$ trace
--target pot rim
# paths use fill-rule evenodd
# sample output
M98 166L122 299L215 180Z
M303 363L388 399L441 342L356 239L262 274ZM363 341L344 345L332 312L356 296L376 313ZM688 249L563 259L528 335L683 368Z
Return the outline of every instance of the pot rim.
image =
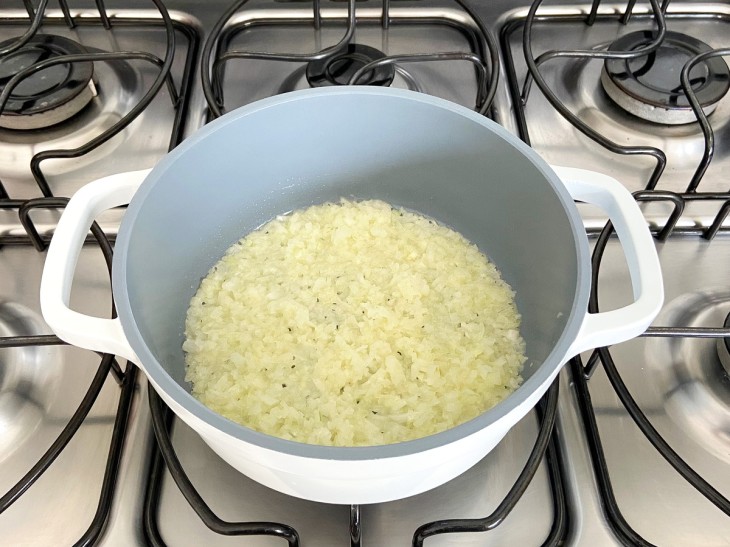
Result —
M435 449L472 435L494 424L510 414L517 412L534 393L547 391L549 380L570 356L565 354L576 338L587 312L590 287L590 258L588 242L580 216L571 196L556 174L534 150L499 124L476 112L444 99L408 90L359 86L347 86L300 90L273 96L236 109L202 127L159 161L147 177L131 201L123 218L116 241L113 263L112 287L119 319L128 342L140 360L144 371L153 384L184 409L207 426L235 439L278 452L300 457L335 460L368 460L399 457ZM508 142L538 169L557 195L571 226L577 259L577 288L565 328L547 358L537 366L537 370L503 401L473 419L447 430L422 438L386 445L355 447L322 446L287 440L261 433L227 419L208 408L197 400L167 373L144 342L135 322L126 282L126 266L131 232L146 196L177 158L193 149L198 142L211 136L222 127L247 116L288 102L307 100L330 95L389 96L422 103L459 115L479 124Z

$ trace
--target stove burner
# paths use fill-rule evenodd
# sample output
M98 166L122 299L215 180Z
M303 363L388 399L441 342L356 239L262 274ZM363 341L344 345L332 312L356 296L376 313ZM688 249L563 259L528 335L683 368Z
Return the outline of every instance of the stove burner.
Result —
M663 43L654 53L630 60L606 59L601 76L601 82L609 97L627 112L646 120L657 123L678 125L697 121L681 86L680 74L685 63L698 54L713 50L710 46L690 36L676 32L668 31ZM705 114L709 116L715 109L718 102L727 92L730 87L730 71L722 58L715 57L695 66L690 75L690 81ZM656 38L655 31L637 31L621 37L610 46L610 50L633 51L645 46Z
M14 88L4 109L0 115L0 127L24 130L48 127L69 119L83 109L97 93L92 80L93 70L93 62L87 61L56 65L35 73L22 81ZM28 43L18 50L0 58L0 91L12 77L20 71L34 64L51 58L69 54L83 54L87 52L81 45L67 38L59 36L39 34L33 37ZM0 49L12 43L14 39L0 43Z
M346 85L355 72L370 62L384 58L384 53L372 47L351 42L344 51L326 59L311 62L307 65L306 76L309 83L312 87L318 87L334 85ZM395 68L391 65L376 68L362 77L359 84L364 85L370 85L389 86L393 81L395 74Z

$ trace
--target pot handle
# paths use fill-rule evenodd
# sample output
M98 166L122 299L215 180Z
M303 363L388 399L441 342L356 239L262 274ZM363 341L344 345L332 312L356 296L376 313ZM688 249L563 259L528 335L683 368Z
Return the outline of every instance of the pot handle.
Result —
M576 338L568 352L568 358L593 348L606 346L622 342L637 336L644 332L659 312L663 303L663 285L661 268L652 237L647 227L646 221L636 202L626 188L614 179L606 175L583 169L553 166L553 170L563 182L573 199L596 205L607 213L621 242L628 266L633 290L634 302L616 310L587 314Z
M77 191L67 205L60 219L47 252L40 288L40 301L43 317L50 327L63 341L86 349L117 355L139 364L139 360L128 343L118 319L106 319L89 316L70 309L69 304L73 278L80 252L90 228L96 216L103 211L129 202L150 171L146 169L107 176L86 185Z

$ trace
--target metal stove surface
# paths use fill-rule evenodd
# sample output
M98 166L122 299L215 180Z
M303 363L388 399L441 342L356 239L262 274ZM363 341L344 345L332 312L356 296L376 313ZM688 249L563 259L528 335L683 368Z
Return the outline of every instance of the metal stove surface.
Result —
M719 361L715 339L643 337L611 348L611 354L626 386L651 423L678 454L698 473L725 497L730 496L730 382ZM628 415L608 380L604 368L598 368L588 382L617 505L628 523L642 538L656 545L723 545L730 541L730 519L681 478L651 445ZM730 267L730 238L718 237L710 243L698 237L688 236L657 245L664 274L665 305L653 326L680 327L721 327L730 309L730 287L727 274ZM629 299L627 275L618 244L611 244L606 251L600 272L601 300L607 307ZM591 482L582 480L574 491L581 506L592 506L599 502L598 489L585 487ZM585 456L580 442L568 443L566 458L572 463ZM566 429L574 425L566 408L563 424ZM588 534L578 544L593 545Z
M705 140L698 124L671 126L646 122L618 108L600 86L603 59L551 59L539 67L549 89L579 120L619 146L657 147L666 154L667 164L655 188L687 197L686 206L673 235L657 246L664 274L665 306L652 327L653 335L612 347L609 352L621 378L650 423L678 455L722 496L730 496L728 435L730 424L730 382L718 359L716 338L655 336L667 328L721 328L730 308L730 297L727 273L730 265L730 239L721 233L710 242L699 236L716 219L721 203L706 199L693 200L685 193L703 156ZM632 544L681 545L723 545L730 541L730 518L685 481L647 440L627 412L600 365L587 382L605 461L596 465L586 438L585 416L579 412L576 366L563 372L559 429L565 442L565 460L572 504L580 521L571 540L579 545ZM496 110L498 121L527 136L532 146L552 164L578 166L613 175L633 192L647 189L657 161L646 155L620 156L591 140L560 115L535 84L523 109L514 93L502 96ZM586 26L587 5L582 11L570 6L551 5L540 11L530 32L534 58L549 50L586 50L604 48L626 33L652 28L651 8L643 4L628 24L618 23L625 6L601 5L595 24ZM666 16L667 29L700 37L714 48L728 47L730 20L726 5L672 2ZM600 262L598 292L601 309L610 309L631 301L630 287L619 243L611 240ZM700 193L728 193L727 178L722 175L728 164L726 131L730 114L727 97L709 118L718 142L713 162L696 189ZM526 10L517 9L505 17L501 37L504 52L512 61L506 72L511 89L522 89L527 69L523 46ZM651 225L658 231L665 226L673 209L665 203L641 204ZM581 208L588 229L602 227L606 219L593 208ZM615 501L610 508L606 485L598 483L596 467L605 467ZM524 128L519 124L519 111L524 112Z
M610 350L631 393L666 440L724 496L730 495L728 447L730 388L712 348L715 339L643 338ZM588 382L618 507L630 526L648 542L661 545L726 545L730 540L730 519L675 473L636 428L599 367ZM505 521L489 532L438 536L426 540L425 545L543 544L610 545L629 543L608 524L578 405L576 379L567 368L561 375L557 434L568 512L564 533L553 538L556 498L545 461ZM74 410L95 369L98 356L72 348L51 346L38 349L0 349L3 370L0 406L0 480L4 492L30 468ZM120 391L109 377L88 419L52 468L0 517L0 534L8 544L71 544L81 537L94 516ZM146 382L138 376L111 514L99 543L105 545L283 545L283 539L256 536L232 538L209 531L187 503L167 470L163 470L151 509L147 505L153 438ZM484 517L500 504L526 462L538 432L538 413L532 412L475 468L443 487L406 500L362 508L362 545L408 545L417 526L436 519ZM247 479L219 459L180 420L173 420L172 442L183 467L207 504L219 517L231 521L275 520L296 528L304 545L349 545L350 508L306 502L278 494ZM730 308L730 241L723 231L711 243L693 234L657 243L665 275L666 305L655 326L720 326ZM667 147L668 167L660 183L680 191L702 155L698 127L648 126L617 109L599 88L601 61L584 62L577 71L567 70L560 60L544 65L545 76L571 108L591 123L602 124L612 138ZM58 195L68 195L79 185L105 173L151 166L167 149L175 113L164 91L119 140L100 147L93 160L59 162L49 182ZM637 191L653 167L652 160L613 156L581 135L554 112L535 88L525 113L533 146L551 162L606 171ZM37 292L44 255L26 245L0 246L0 336L49 332L38 312ZM458 23L385 29L372 25L358 31L357 39L387 52L416 52L436 48L469 51L473 46L459 28L473 26L455 4L446 2L410 2L423 14ZM284 63L232 60L226 68L223 91L226 110L287 89L303 86L301 65L286 71ZM299 46L301 53L336 42L343 26L314 31L248 23L229 34L236 47L272 50L274 37L283 51ZM83 253L72 302L84 312L109 315L108 276L99 250L89 246ZM434 66L413 66L423 90L473 107L476 77L469 64ZM628 31L618 24L600 21L591 28L572 22L549 31L536 25L535 51L557 47L593 47ZM628 300L630 290L617 242L610 241L600 270L600 305L607 309ZM712 10L714 17L669 24L689 32L702 25L703 40L714 46L727 46L727 5L674 2L670 12ZM701 188L726 193L728 98L724 99L710 119L717 134L717 153ZM482 21L497 35L525 16L528 7L512 1L472 2ZM208 34L228 2L166 1L180 19ZM261 1L234 21L298 19L303 13L302 3ZM509 78L502 72L492 116L515 133L519 132ZM0 177L21 198L40 196L25 163ZM208 115L198 77L186 117L186 135L204 123ZM17 244L25 241L15 213L0 210L0 233ZM507 36L502 55L511 50L520 86L525 72L519 33ZM688 210L679 224L698 231L715 211L697 206ZM24 157L37 143L6 139L0 134L0 155L18 149ZM568 15L588 12L589 5L549 5L547 12ZM653 203L646 212L654 226L663 226L668 211ZM42 233L51 233L55 214L35 213ZM357 2L365 19L378 11L379 2ZM602 226L602 216L584 209L587 227ZM343 3L326 4L333 16L343 17ZM139 67L134 78L148 82L153 73ZM112 233L119 214L113 213L104 226ZM602 13L616 13L626 6L604 5ZM61 356L58 373L44 363ZM149 7L142 0L123 3L121 7ZM121 70L117 80L125 90L130 79ZM73 135L91 123L80 117ZM146 510L158 531L147 529ZM647 26L639 16L628 26ZM131 47L141 37L123 37ZM151 47L159 53L163 43L153 40ZM408 83L396 74L395 86ZM56 132L42 141L54 142Z
M96 354L68 346L0 348L1 382L0 399L0 488L4 495L28 471L57 438L79 405L101 361ZM109 377L84 424L49 470L0 517L0 535L6 543L18 545L69 544L81 537L92 522L100 493L119 397L119 390L113 379ZM3 247L0 252L0 336L50 334L40 314L37 294L44 257L31 247ZM108 276L101 253L87 250L80 261L80 283L84 287L80 298L74 298L74 303L90 313L109 314L111 307Z
M42 152L81 147L108 131L141 102L149 92L160 71L159 66L147 59L123 59L104 62L95 62L93 81L98 95L80 113L69 120L45 129L30 131L0 130L0 179L12 199L40 198L43 194L29 167L33 157ZM141 113L121 131L93 150L75 157L60 159L50 158L39 162L39 168L51 192L57 196L69 196L82 184L110 173L151 167L175 142L176 111L168 88L163 86ZM90 21L98 17L98 12L80 9L77 15L88 20L72 29L67 27L58 10L47 12L54 21L43 26L43 32L70 38L91 52L139 51L164 60L167 46L165 29L161 26L159 13L153 9L141 10L120 10L111 13L115 18L142 21L142 27L120 24L110 31ZM187 53L191 50L190 39L196 24L191 18L172 13L178 23L174 34L177 51L170 73L177 86L182 85ZM26 29L27 14L20 10L0 11L0 29L6 38L21 36ZM110 221L118 222L118 215L108 215Z
M56 445L60 434L72 420L100 368L100 357L92 352L50 341L48 345L0 348L0 488L3 494L0 536L5 545L62 545L94 541L105 528L101 505L112 502L111 496L100 502L107 490L113 495L116 479L131 487L136 476L144 478L144 461L150 437L139 395L133 395L127 432L123 474L117 474L110 459L123 393L112 374L101 375L100 390L81 426L45 473L23 493L11 489L27 474L35 474L36 462ZM24 131L0 129L0 180L9 197L0 200L0 338L51 334L41 317L38 294L45 253L35 251L19 221L18 203L45 195L30 169L31 159L40 152L81 148L117 124L143 100L161 71L157 64L143 59L119 59L109 62L95 62L94 81L97 95L77 116L49 128ZM182 137L183 116L174 104L168 88L163 86L138 117L101 146L76 158L41 160L39 174L53 196L67 197L86 182L116 172L152 166ZM108 31L98 21L99 11L73 8L79 24L69 30L59 10L50 10L41 31L72 39L91 52L141 52L164 60L168 36L152 3L145 4L146 9L109 11L118 23ZM112 310L109 277L102 253L91 245L82 252L72 293L72 305L87 313L108 317ZM173 13L177 53L170 72L178 92L182 92L195 54L195 20ZM22 2L0 9L0 34L7 39L22 36L28 25ZM40 206L29 213L42 241L49 240L60 211ZM112 211L99 219L112 237L123 211ZM143 382L138 380L126 393L143 390ZM125 526L132 530L139 529L132 517ZM118 535L107 535L108 540L120 545ZM134 21L142 21L142 26L128 26ZM141 432L142 442L132 441ZM115 505L114 515L124 511ZM17 501L6 507L18 492Z
M725 497L729 495L727 438L729 382L717 358L715 339L643 337L611 348L611 354L628 389L651 423L678 454ZM645 541L655 545L726 545L730 536L730 519L677 474L640 431L618 398L603 369L599 367L588 382L608 474L619 511L628 524ZM665 307L653 325L677 327L696 326L719 327L730 309L726 271L730 263L730 240L725 237L712 241L713 251L708 253L708 243L696 237L684 237L657 246L664 273ZM601 493L606 490L597 481L576 394L575 369L562 372L559 432L563 440L566 475L572 504L580 524L573 530L572 545L608 545L641 543L619 539L606 520L606 509ZM629 300L627 270L617 242L612 242L607 248L601 272L601 301L606 307Z
M550 88L566 107L593 130L621 147L653 147L665 152L666 164L656 189L682 193L690 183L704 152L704 135L697 123L675 126L648 122L624 111L611 100L601 86L602 59L551 59L540 66L540 71ZM571 165L610 174L633 192L645 189L657 164L656 159L646 154L620 156L588 138L561 116L533 84L524 111L531 145L550 163ZM617 18L624 8L601 4L601 17L591 26L586 25L579 10L549 6L544 12L552 17L537 18L532 31L532 49L535 57L546 51L556 49L566 50L606 48L620 37L637 30L652 29L654 18L647 4L637 10L628 25L618 24ZM728 47L727 37L730 32L730 10L727 5L671 2L666 19L667 28L671 31L700 36L712 48ZM725 192L729 189L723 174L730 165L727 140L720 136L726 134L730 120L730 101L722 99L709 119L717 137L715 155L699 187L703 192ZM522 22L528 10L515 10L506 18L502 36L504 51L510 54L514 65L514 77L507 73L506 78L522 87L527 68L522 46ZM704 203L688 203L681 222L682 226L707 225L717 210ZM646 216L662 226L671 210L663 204L643 204ZM500 102L497 109L498 121L518 133L518 128L513 109ZM587 225L594 227L604 224L604 217L586 207L584 211ZM507 103L514 104L512 97L502 96Z

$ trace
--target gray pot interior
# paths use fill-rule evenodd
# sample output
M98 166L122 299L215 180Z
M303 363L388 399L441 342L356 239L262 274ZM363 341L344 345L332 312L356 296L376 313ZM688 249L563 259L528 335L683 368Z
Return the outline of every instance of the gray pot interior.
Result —
M526 382L543 367L559 367L582 319L587 304L576 300L587 295L586 261L572 203L547 166L530 150L487 119L440 100L414 93L356 89L297 92L233 112L210 124L181 145L155 168L129 206L117 243L114 288L125 333L150 374L164 387L164 371L186 391L182 346L185 312L200 280L231 244L277 214L343 197L358 199L376 198L420 212L458 230L490 256L515 291L529 360L523 373Z

